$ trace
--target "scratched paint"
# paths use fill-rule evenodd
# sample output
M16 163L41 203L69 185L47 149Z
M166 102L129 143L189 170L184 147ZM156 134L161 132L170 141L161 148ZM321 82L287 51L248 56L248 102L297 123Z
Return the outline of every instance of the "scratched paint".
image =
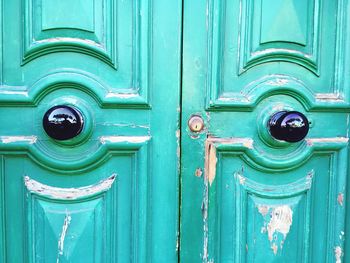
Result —
M56 263L59 263L60 256L63 255L64 251L64 244L65 240L69 225L70 225L71 221L71 217L69 213L67 211L64 220L64 222L62 228L62 229L59 240L58 241L58 254Z
M37 139L37 137L35 136L0 136L0 141L5 144L14 143L23 142L27 143L32 144L36 143Z
M340 246L338 246L334 248L334 251L336 263L341 263L341 259L343 254L342 249Z

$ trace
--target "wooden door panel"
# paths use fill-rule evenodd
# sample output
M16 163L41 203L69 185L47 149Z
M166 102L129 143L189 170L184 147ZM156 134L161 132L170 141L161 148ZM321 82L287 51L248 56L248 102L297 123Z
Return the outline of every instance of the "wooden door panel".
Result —
M348 1L249 0L231 1L210 0L205 3L186 2L184 8L184 60L183 80L182 143L183 147L191 147L192 151L182 151L182 184L181 259L185 262L341 262L348 259L345 237L348 233L346 200L347 196L349 109L349 81L346 71L349 61L348 35L349 22L346 15L349 10ZM272 115L280 111L297 111L306 115L310 128L307 137L299 142L293 143L274 139L269 131L269 121ZM199 132L192 132L186 123L194 114L203 118L205 128Z
M343 59L349 54L344 44L347 38L344 28L346 21L346 11L343 1L278 1L273 3L267 0L251 1L213 1L208 2L208 16L207 21L209 30L207 36L208 50L207 109L251 108L256 105L256 101L269 92L276 93L295 93L303 95L311 108L319 108L325 106L330 106L343 108L348 106L348 80L344 77L347 61Z
M155 262L160 258L165 262L177 262L178 214L178 164L179 132L180 74L181 1L166 3L143 0L124 1L116 0L16 0L12 1L0 1L1 28L0 71L0 189L0 262ZM58 105L67 105L76 109L81 113L84 125L80 134L69 140L54 140L43 129L43 117L50 108Z
M137 105L144 108L149 106L148 96L149 66L152 55L150 29L152 13L151 4L147 1L137 1L133 3L129 1L103 0L76 1L24 0L18 2L17 8L10 5L4 5L4 35L22 36L14 41L5 41L3 45L4 63L12 66L4 66L4 81L6 85L16 85L21 92L17 94L20 99L27 101L28 93L32 93L38 81L47 81L46 86L54 85L50 79L58 78L62 82L67 81L58 73L62 73L56 68L65 68L65 72L71 72L70 81L74 82L82 75L95 80L101 87L102 102L125 105ZM6 15L20 17L22 22L18 25L16 20L8 19ZM8 92L5 88L0 95L5 99ZM140 17L141 9L144 14ZM48 80L47 75L51 75ZM14 91L10 88L10 92Z
M215 261L224 262L260 262L268 260L272 262L276 260L306 262L323 262L332 261L335 256L335 249L342 250L344 246L345 213L344 206L344 186L346 181L347 139L325 139L321 141L313 139L309 139L304 149L288 156L288 158L269 156L256 151L251 140L244 138L223 139L208 139L208 160L217 160L209 163L208 172L208 197L207 201L208 213L205 223L208 228L208 257Z

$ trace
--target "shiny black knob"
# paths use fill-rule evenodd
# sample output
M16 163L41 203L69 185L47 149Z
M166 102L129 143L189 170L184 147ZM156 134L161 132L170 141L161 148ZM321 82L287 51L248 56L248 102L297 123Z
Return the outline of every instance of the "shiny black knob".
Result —
M78 110L70 106L62 105L58 105L60 106L55 106L49 109L45 114L43 118L43 126L46 133L52 138L58 140L66 140L71 139L79 135L83 128L83 123L84 123L82 115Z
M272 115L268 123L270 133L275 139L284 141L289 142L299 142L305 138L309 130L309 124L308 120L305 115L299 112L295 111L281 111Z

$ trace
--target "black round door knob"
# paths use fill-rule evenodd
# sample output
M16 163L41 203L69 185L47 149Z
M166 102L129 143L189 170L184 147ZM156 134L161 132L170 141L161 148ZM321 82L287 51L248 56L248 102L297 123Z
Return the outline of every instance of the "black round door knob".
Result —
M59 105L51 108L46 112L43 118L43 127L46 133L52 138L58 140L66 140L71 139L79 135L83 128L84 122L82 114L78 110L73 107L65 105Z
M284 141L289 142L298 142L304 139L308 133L309 129L309 122L305 115L297 111L281 111L272 115L268 123L270 133L275 139Z

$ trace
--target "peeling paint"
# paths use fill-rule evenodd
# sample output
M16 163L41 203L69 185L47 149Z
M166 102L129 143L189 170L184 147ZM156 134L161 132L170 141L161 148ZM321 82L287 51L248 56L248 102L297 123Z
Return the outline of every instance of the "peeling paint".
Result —
M203 172L202 173L202 169L201 168L197 168L195 172L195 176L197 177L201 177Z
M5 95L20 95L26 97L30 96L29 95L27 91L20 91L4 90L0 90L0 94Z
M283 52L292 54L296 54L301 56L305 58L310 58L311 56L302 52L294 50L287 49L273 48L268 48L268 49L256 51L251 54L253 57L258 56L264 55L268 55L275 52Z
M287 84L288 82L289 84L289 80L287 79L276 78L276 79L271 80L267 82L268 85L277 86L283 86Z
M104 136L100 137L100 142L103 144L108 143L106 142L113 143L118 143L122 142L133 143L143 143L150 140L151 137L149 136Z
M340 137L335 137L333 138L313 138L305 139L307 143L307 145L311 146L315 143L347 143L349 139L350 138Z
M150 128L150 126L148 125L141 125L130 123L112 123L104 122L106 123L101 123L101 125L106 126L124 127L136 128L140 128L149 130Z
M238 173L236 173L236 178L238 178L240 184L243 185L245 184L246 178L240 174Z
M89 197L106 191L110 189L116 178L116 174L114 174L107 178L108 179L103 180L96 184L78 188L61 188L49 186L41 183L29 178L28 176L24 176L24 182L29 192L39 195L58 200L72 200Z
M259 205L258 208L259 213L264 217L268 214L269 210L269 207L265 205Z
M56 263L60 263L59 262L60 255L63 255L64 245L64 243L67 231L71 221L71 216L66 211L66 217L65 215L64 222L62 228L62 229L59 240L58 241L58 254Z
M268 224L265 220L264 226L261 229L261 233L264 234L267 232L268 238L270 242L272 251L276 255L279 248L282 249L285 240L290 230L292 224L293 212L291 208L288 205L276 206L275 207L263 205L257 205L258 211L266 220L269 214L269 220ZM281 234L282 238L279 237L279 234Z
M12 143L22 142L26 142L30 144L32 144L36 143L37 139L37 137L35 136L0 136L0 138L1 142L5 144Z
M217 163L216 150L215 146L212 143L209 147L208 165L208 177L209 185L211 186L215 178L216 174L216 167Z
M36 44L47 43L64 42L69 42L82 43L95 46L100 48L104 47L102 45L96 42L89 39L74 38L68 37L57 37L53 38L50 38L41 40L37 40L33 43Z
M316 100L319 101L325 101L332 102L332 101L336 102L343 101L339 96L339 94L331 93L316 93L315 96Z
M337 199L338 204L341 206L343 206L344 193L343 195L343 193L339 193Z
M136 93L121 93L109 92L106 94L106 98L120 98L125 99L137 97L140 95Z
M341 263L341 258L343 254L342 249L340 246L338 246L334 248L334 252L336 261L336 263Z

